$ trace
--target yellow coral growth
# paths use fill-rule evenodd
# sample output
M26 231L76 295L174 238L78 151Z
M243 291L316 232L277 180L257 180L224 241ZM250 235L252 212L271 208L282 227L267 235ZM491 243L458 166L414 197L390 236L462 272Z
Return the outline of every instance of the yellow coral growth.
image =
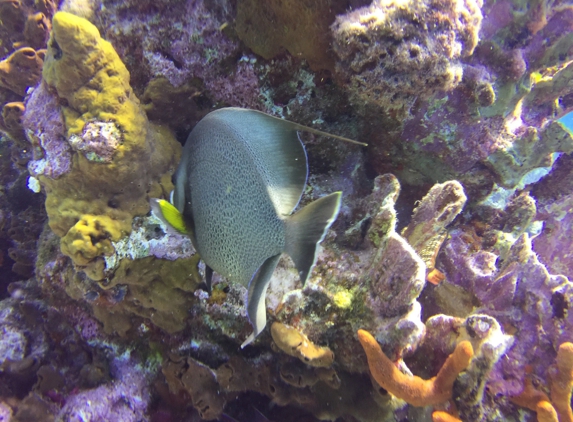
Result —
M146 126L145 115L140 111L139 102L135 97L129 84L130 77L129 73L110 43L101 38L98 29L87 20L65 12L59 12L54 16L52 35L50 39L47 59L42 73L46 82L57 90L59 96L65 98L69 104L63 109L69 134L73 133L80 134L86 121L95 120L106 121L110 119L116 122L125 133L128 142L138 142L145 136Z
M555 409L551 403L547 401L541 401L537 403L535 411L536 411L537 415L538 422L558 422L560 421L558 417L557 413Z
M79 221L91 218L116 222L115 233L120 232L122 236L129 234L133 217L149 212L149 197L166 197L172 188L170 179L178 160L181 148L169 130L149 123L145 114L129 83L129 73L110 43L102 39L96 27L87 20L65 12L58 12L53 16L52 29L42 75L47 85L59 96L68 140L73 149L71 171L56 179L42 175L38 176L47 193L46 206L50 226L57 235L64 238L62 247L72 258L76 264L85 265L87 261L108 253L111 247L109 240L120 240L117 236L109 236L107 241L101 240L99 247L89 243L74 226ZM104 126L109 129L98 129Z
M446 401L452 397L453 384L459 373L468 367L470 361L473 356L473 349L470 342L466 341L460 342L439 371L437 375L429 380L424 380L416 376L409 376L402 373L384 353L374 337L365 330L358 330L358 337L367 356L369 368L373 377L378 384L390 393L412 405L420 407L437 404Z
M318 346L311 342L306 335L300 333L297 329L278 322L274 322L271 327L271 335L277 347L284 352L299 359L306 364L316 367L329 367L334 362L334 353L327 347Z
M114 253L114 248L110 241L117 241L122 237L121 226L118 222L113 220L106 216L102 216L84 215L82 219L75 224L61 240L61 249L64 254L71 257L76 264L81 265L86 265L95 258L102 255L109 255Z

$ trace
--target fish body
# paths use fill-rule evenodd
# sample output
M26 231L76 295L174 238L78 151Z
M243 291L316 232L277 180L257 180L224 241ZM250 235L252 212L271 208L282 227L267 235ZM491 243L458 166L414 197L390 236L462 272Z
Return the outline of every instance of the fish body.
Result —
M247 313L255 331L241 346L249 344L266 326L265 296L270 279L282 253L286 252L293 260L304 285L316 260L317 246L336 217L340 208L341 192L336 192L319 199L292 214L299 202L306 184L308 170L306 152L298 136L297 130L306 130L325 135L330 135L256 111L237 108L224 108L210 113L197 124L188 137L179 166L174 176L175 187L170 204L163 200L151 201L154 212L177 230L190 236L194 246L207 266L206 281L209 289L213 270L231 281L240 283L248 288Z

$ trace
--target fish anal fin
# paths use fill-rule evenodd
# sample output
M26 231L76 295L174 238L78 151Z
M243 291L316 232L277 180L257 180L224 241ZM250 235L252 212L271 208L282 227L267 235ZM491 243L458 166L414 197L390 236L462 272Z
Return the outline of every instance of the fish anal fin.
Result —
M241 348L243 348L252 342L264 329L266 325L266 307L265 302L267 289L269 285L272 275L280 259L280 253L267 259L256 272L249 284L248 293L247 314L253 327L253 333L242 343Z
M316 261L317 246L324 238L328 229L337 217L340 208L342 192L336 192L319 199L309 204L291 216L286 219L286 242L285 251L292 259L300 275L301 281L304 285L309 276Z

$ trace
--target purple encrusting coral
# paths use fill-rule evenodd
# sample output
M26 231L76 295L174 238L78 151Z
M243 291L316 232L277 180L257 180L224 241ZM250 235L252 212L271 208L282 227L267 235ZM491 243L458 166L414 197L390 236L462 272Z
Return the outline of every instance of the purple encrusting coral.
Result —
M201 81L213 101L231 105L260 109L262 105L259 92L259 78L253 64L248 60L241 59L242 53L240 44L226 29L234 20L234 9L232 3L227 0L208 1L207 0L172 2L165 4L155 2L146 6L146 2L139 2L136 9L124 3L102 2L107 5L104 14L107 31L106 35L114 44L122 56L127 58L127 65L132 73L132 81L147 83L151 78L164 77L175 87L179 87L190 81ZM129 45L139 39L137 50L124 50L124 45ZM161 18L145 12L156 8L160 10Z
M447 282L460 287L466 292L476 298L479 312L493 316L505 327L513 327L515 340L514 345L494 369L488 385L492 393L512 396L521 393L527 364L533 367L535 375L543 379L547 378L548 362L554 361L556 350L561 343L573 341L573 315L567 311L568 304L573 300L573 285L564 275L550 275L531 249L531 241L526 233L519 237L504 256L500 264L498 254L473 249L471 237L459 229L450 233L450 238L443 249L440 264L446 275Z
M28 138L32 144L34 157L28 165L30 173L35 176L42 175L53 178L57 178L68 172L71 168L71 149L66 139L66 131L64 121L59 106L57 97L49 92L46 84L40 83L29 96L23 120L23 124Z
M538 207L539 216L543 221L544 229L540 235L533 240L534 248L538 255L540 260L545 263L552 273L563 274L572 280L573 276L573 254L570 247L573 231L573 195L569 194L549 203Z
M237 51L239 46L237 42L230 39L221 31L221 26L231 21L231 4L226 0L220 0L216 2L208 2L201 0L180 2L176 15L172 14L172 10L166 11L168 16L177 18L177 23L170 29L179 32L179 37L175 38L166 51L161 49L162 45L159 39L155 39L154 35L147 37L144 55L148 62L153 76L164 76L176 87L181 85L191 78L198 78L205 79L211 76L210 73L218 72L221 61ZM147 24L152 27L158 23L148 20ZM165 24L162 20L161 27ZM131 31L135 30L132 25ZM155 40L159 43L154 45Z

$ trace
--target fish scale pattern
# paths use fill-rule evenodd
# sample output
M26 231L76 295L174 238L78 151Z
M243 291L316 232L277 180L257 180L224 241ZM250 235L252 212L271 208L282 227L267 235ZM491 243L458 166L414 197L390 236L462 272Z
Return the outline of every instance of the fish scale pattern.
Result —
M189 185L193 186L192 211L196 230L195 234L198 251L207 264L220 274L234 281L247 285L255 272L267 258L279 254L284 250L285 238L284 222L277 216L263 179L256 166L253 157L241 140L237 139L229 128L222 125L215 127L199 124L194 131L191 143L188 147L192 149L188 166Z

